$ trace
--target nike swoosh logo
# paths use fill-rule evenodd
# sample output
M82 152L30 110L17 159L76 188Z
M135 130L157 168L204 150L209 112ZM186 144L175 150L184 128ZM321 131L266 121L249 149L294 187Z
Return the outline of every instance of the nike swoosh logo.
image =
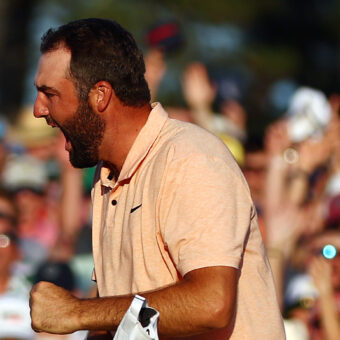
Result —
M131 209L130 213L132 213L136 210L142 206L142 204L139 205Z

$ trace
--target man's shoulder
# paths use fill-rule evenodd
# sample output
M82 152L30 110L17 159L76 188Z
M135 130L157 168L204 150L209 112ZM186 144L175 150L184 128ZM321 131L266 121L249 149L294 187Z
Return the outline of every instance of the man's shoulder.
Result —
M173 149L174 158L188 157L191 155L200 154L230 160L232 159L230 152L224 143L220 139L210 132L194 124L186 122L179 121L175 119L169 119L161 134L162 145L164 148Z

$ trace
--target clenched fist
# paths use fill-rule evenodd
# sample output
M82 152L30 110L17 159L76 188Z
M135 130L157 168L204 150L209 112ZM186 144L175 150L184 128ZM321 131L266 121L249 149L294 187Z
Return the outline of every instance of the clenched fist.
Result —
M79 314L80 316L80 300L75 297L68 291L60 287L48 282L41 281L32 288L30 296L30 303L32 324L32 328L37 332L45 332L57 334L66 334L71 333L80 329Z

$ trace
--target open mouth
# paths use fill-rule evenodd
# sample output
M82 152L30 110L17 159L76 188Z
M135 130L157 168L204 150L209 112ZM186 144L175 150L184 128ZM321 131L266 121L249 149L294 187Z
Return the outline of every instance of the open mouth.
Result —
M65 150L70 151L72 148L72 144L69 138L68 137L67 133L65 131L54 119L49 116L45 117L47 125L51 126L53 128L59 128L63 134L65 138Z
M65 150L70 151L71 151L72 147L72 145L71 141L68 136L67 132L60 126L58 126L62 132L64 136L65 140Z

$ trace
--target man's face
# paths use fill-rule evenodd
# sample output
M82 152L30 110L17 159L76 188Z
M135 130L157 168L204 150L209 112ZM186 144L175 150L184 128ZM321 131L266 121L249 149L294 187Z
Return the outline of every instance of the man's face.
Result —
M35 84L38 92L34 107L34 115L39 118L44 117L49 125L60 128L66 138L65 149L69 152L71 164L76 167L90 167L95 165L99 160L99 149L104 133L105 123L103 119L93 111L88 102L84 102L79 100L73 81L71 80L68 72L71 58L71 53L65 49L61 48L54 51L46 53L41 56L37 73L35 77Z

